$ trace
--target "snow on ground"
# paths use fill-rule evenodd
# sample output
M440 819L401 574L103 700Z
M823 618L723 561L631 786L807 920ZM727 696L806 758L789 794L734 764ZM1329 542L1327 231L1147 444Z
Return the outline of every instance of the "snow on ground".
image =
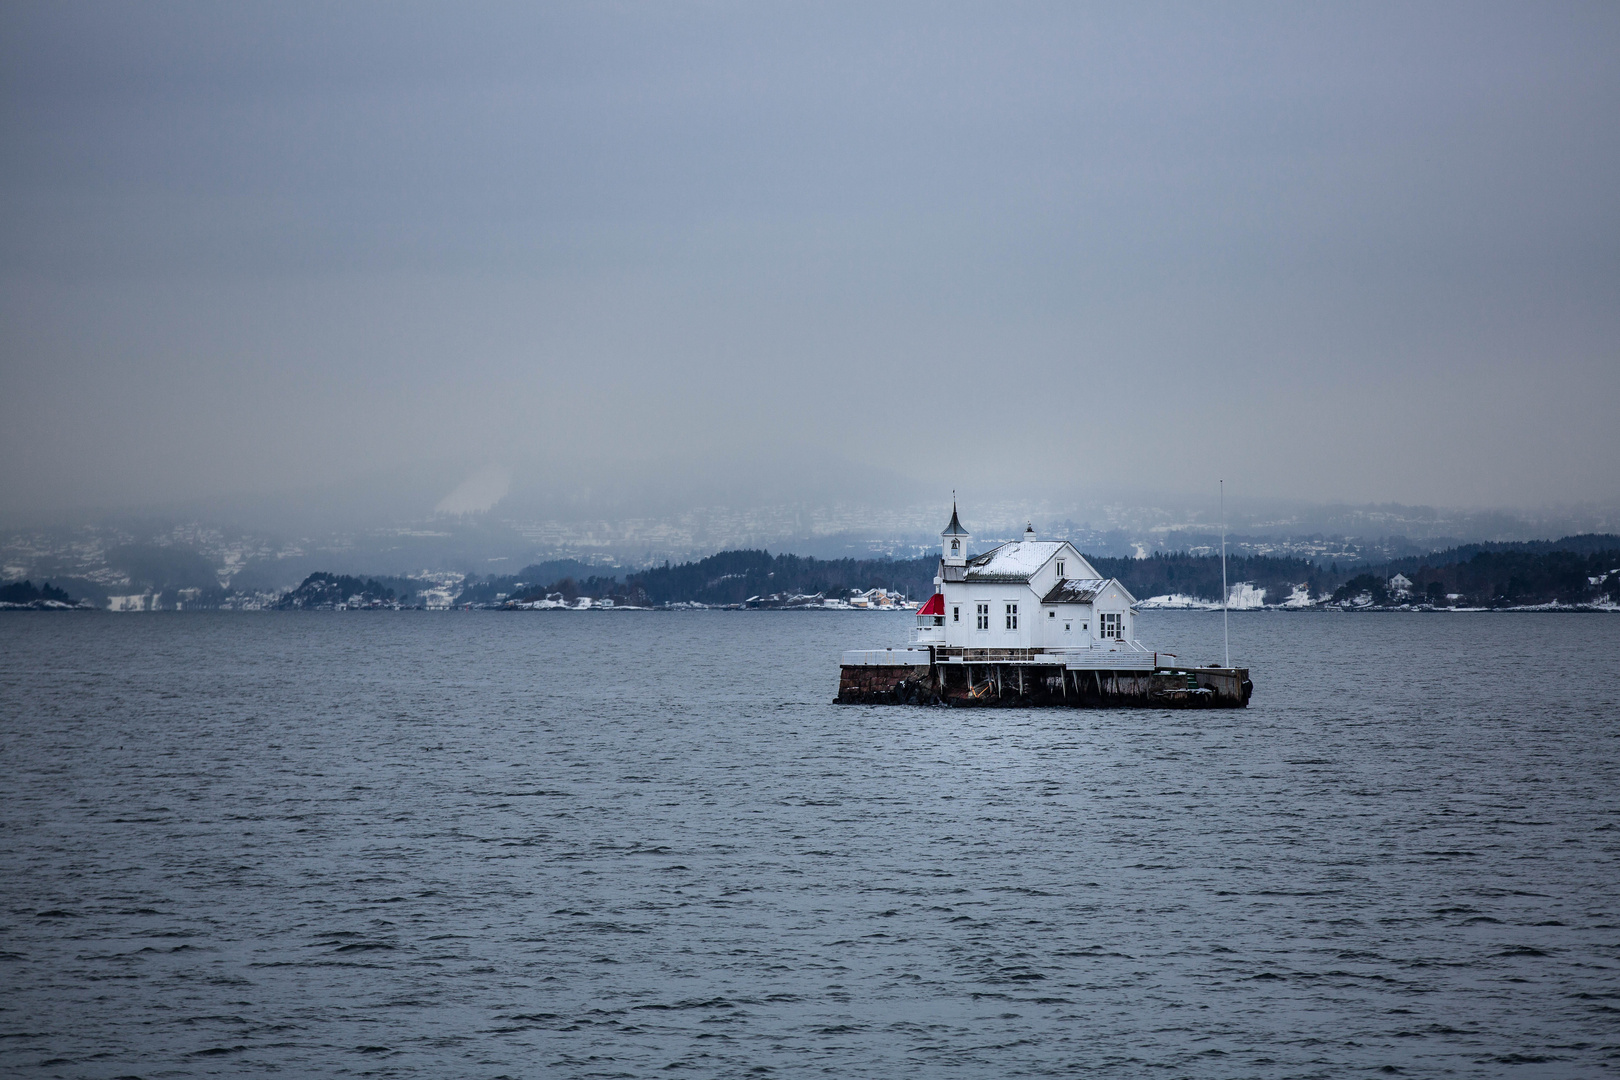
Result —
M419 590L424 606L430 610L447 610L452 606L465 578L464 574L457 572L445 572L423 571L408 575L410 580L423 582L425 586Z
M1293 587L1289 597L1281 603L1284 608L1296 609L1310 607L1315 603L1310 596L1308 584L1301 584Z
M1251 583L1240 583L1230 587L1228 595L1228 606L1230 610L1254 610L1264 607L1266 589L1256 589Z
M1151 597L1138 603L1135 607L1142 609L1219 610L1222 606L1219 602L1177 593ZM1240 583L1231 587L1228 596L1228 606L1230 610L1255 610L1263 608L1266 590L1255 588L1251 583Z
M1177 593L1155 596L1141 601L1135 606L1139 609L1176 609L1199 610L1218 610L1221 605L1217 602Z

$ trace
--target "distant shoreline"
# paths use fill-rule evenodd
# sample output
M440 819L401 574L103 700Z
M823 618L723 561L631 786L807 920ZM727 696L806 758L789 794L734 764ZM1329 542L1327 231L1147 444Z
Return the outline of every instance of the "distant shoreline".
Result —
M559 614L589 612L607 614L618 612L646 612L668 614L699 612L743 612L767 614L863 614L882 613L907 616L913 612L898 609L822 608L747 608L725 605L698 606L693 604L647 607L617 605L611 608L571 609L520 609L484 606L459 606L447 608L402 607L306 608L211 608L120 611L81 605L43 606L0 604L0 614L39 612L74 612L123 616L224 614L245 615L288 613L323 614L431 612L439 614L477 612L534 614L547 611ZM1334 606L1239 608L1228 609L1229 615L1293 614L1517 614L1608 615L1620 614L1620 606L1567 606L1535 605L1527 606L1432 608L1428 607L1380 607L1342 608ZM1177 607L1138 609L1153 614L1164 612L1192 612L1210 614L1222 612L1220 607Z

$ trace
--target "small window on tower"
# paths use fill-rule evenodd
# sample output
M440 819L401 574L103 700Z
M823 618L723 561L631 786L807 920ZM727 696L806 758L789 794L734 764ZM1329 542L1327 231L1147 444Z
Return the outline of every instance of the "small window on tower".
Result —
M958 553L960 546L960 542L954 538L951 542L951 550L953 554Z
M960 622L960 606L958 605L952 607L952 622Z

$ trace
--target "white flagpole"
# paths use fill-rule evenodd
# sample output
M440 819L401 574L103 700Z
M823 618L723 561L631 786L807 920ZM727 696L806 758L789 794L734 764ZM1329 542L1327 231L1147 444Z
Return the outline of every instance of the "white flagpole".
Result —
M1228 627L1228 601L1229 591L1227 581L1226 554L1226 530L1224 514L1224 478L1220 483L1221 538L1223 593L1223 643L1225 667L1230 668L1229 636Z

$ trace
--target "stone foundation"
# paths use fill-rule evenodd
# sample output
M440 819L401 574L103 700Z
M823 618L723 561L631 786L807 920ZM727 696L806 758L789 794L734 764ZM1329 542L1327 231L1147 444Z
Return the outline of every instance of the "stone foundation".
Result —
M1254 689L1247 668L1200 668L1110 671L1035 664L945 663L926 667L845 665L841 669L837 704L879 704L948 705L962 707L1050 707L1241 708L1247 705Z

